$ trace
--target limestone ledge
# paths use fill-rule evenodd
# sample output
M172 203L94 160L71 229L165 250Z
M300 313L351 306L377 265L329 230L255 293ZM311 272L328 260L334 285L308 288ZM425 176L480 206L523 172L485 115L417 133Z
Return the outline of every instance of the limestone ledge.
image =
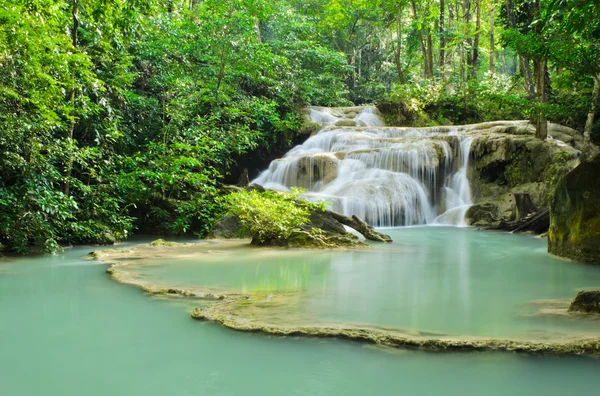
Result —
M534 354L561 355L580 355L600 357L600 338L581 339L567 342L535 342L474 337L438 338L405 334L395 330L387 329L353 327L311 326L283 326L253 321L241 316L233 314L227 308L236 302L227 302L220 304L215 304L207 308L195 308L190 316L197 320L203 320L216 322L227 328L245 332L254 332L282 336L325 337L345 339L388 347L404 349L415 349L436 352L483 351L501 351Z
M415 349L436 352L483 351L502 351L535 354L562 355L580 355L600 358L600 337L572 338L564 341L548 342L525 341L478 337L456 336L383 327L378 326L345 324L333 325L326 323L322 325L280 325L268 323L269 309L286 308L292 299L297 297L294 293L288 294L258 293L244 294L233 292L171 287L167 285L151 284L145 282L127 269L128 265L137 264L151 253L154 257L158 252L162 256L173 255L172 249L197 248L200 244L161 243L141 245L128 249L109 249L99 250L89 253L93 258L110 265L106 271L117 282L134 286L149 294L171 297L205 299L214 302L207 307L194 309L190 316L195 319L216 322L229 329L240 331L261 333L280 336L324 337L344 339L387 347L403 349ZM201 251L197 249L196 254L216 252L209 250Z

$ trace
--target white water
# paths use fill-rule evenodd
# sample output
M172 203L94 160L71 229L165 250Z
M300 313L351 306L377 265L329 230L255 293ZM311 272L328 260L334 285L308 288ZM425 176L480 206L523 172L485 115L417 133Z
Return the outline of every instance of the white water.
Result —
M473 139L472 137L467 137L459 136L460 148L460 167L458 171L448 176L444 188L445 200L446 204L445 207L446 211L434 219L434 223L439 224L448 224L453 225L466 226L465 217L466 212L472 204L471 191L467 173L468 169L470 149Z
M282 158L272 162L267 170L261 173L253 182L271 189L287 190L295 185L307 189L306 198L329 201L331 209L349 215L357 215L373 225L382 227L391 226L425 224L442 224L465 225L465 212L472 203L469 183L467 175L472 137L460 134L458 129L436 128L386 128L375 107L357 108L310 108L311 121L323 124L322 129L303 144L295 147ZM353 124L357 126L336 126L336 122L341 125Z

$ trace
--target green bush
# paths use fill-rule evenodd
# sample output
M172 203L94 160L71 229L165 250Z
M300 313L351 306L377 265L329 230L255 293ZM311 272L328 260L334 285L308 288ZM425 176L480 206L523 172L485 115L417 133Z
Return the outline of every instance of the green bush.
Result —
M255 191L242 191L230 194L226 199L226 205L230 213L239 216L243 227L253 236L253 243L262 244L274 243L284 245L293 232L298 230L300 226L308 222L310 209L324 209L323 203L315 203L299 200L298 195L303 191L299 189L293 189L291 193L270 191L262 193Z

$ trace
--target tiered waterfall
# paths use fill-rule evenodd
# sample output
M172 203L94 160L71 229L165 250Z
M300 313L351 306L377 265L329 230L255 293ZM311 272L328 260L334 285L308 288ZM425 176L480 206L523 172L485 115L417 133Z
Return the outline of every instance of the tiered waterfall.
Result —
M331 209L347 215L357 215L373 225L380 227L425 224L443 224L464 225L465 212L472 203L468 175L469 158L472 136L461 132L461 128L410 128L386 127L375 107L354 107L350 108L310 108L311 121L321 124L321 129L302 144L293 148L282 158L274 161L254 182L270 189L286 190L294 186L306 188L305 198L330 202Z

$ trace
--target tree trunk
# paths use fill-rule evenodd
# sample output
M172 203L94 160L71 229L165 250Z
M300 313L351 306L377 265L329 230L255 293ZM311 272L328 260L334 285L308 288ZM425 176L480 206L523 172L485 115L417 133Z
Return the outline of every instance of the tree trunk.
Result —
M72 172L73 162L73 154L72 149L75 125L76 125L75 104L76 87L75 80L75 73L73 70L72 75L72 85L69 97L71 109L70 120L70 125L68 133L69 144L67 166L65 177L64 194L68 196L70 191L70 180ZM72 15L73 26L71 32L73 49L77 51L78 41L78 25L79 27L78 14L79 0L73 0Z
M536 137L546 141L548 129L547 121L543 107L547 100L546 93L546 72L547 62L544 58L540 60L534 60L534 70L536 78L537 96L540 107L539 108L536 117Z
M361 219L355 215L351 217L332 211L326 210L325 213L330 215L334 219L343 224L354 229L363 235L367 239L375 241L384 242L392 242L392 239L388 235L377 232L374 228Z
M589 154L591 146L591 134L594 122L595 117L595 113L597 112L600 95L600 74L596 74L593 76L594 80L594 84L592 94L591 106L587 118L584 131L584 155L587 157Z
M400 84L405 84L405 80L404 73L401 62L402 40L402 15L403 9L401 4L399 4L396 19L397 24L396 29L396 33L397 37L396 42L393 49L394 51L394 58L397 72Z
M543 107L547 101L548 74L547 67L547 60L544 55L538 55L538 59L534 59L534 71L536 82L536 92L539 105L536 121L536 136L544 141L547 137L547 121ZM533 13L532 18L535 19L539 18L541 14L541 6L539 0L535 0L533 3ZM541 37L543 26L539 23L534 26L533 31L539 36L538 40L543 40L542 35Z
M439 27L439 40L440 44L439 59L439 64L440 71L443 76L443 71L445 64L445 5L445 0L440 0L440 4Z
M419 39L423 58L423 64L424 68L423 71L425 80L432 77L432 71L429 66L430 64L429 52L428 51L424 35L422 29L418 29L418 35ZM417 20L418 18L417 6L415 1L411 1L414 19Z
M258 43L262 43L262 39L260 25L258 18L255 18L254 25L254 29L256 34L257 40Z
M464 28L463 33L466 38L465 40L467 45L465 53L467 58L462 62L466 62L466 72L464 77L468 80L470 75L470 69L472 66L472 59L473 40L471 36L470 28L471 22L471 0L463 0L462 6L463 8L463 20Z
M431 29L427 28L426 32L427 42L427 60L428 74L428 78L433 78L434 73L433 72L433 42L432 38Z
M495 18L495 11L492 5L490 13L490 40L489 44L490 46L489 69L492 74L495 74Z
M529 98L532 99L535 97L535 86L534 86L530 68L529 65L529 59L523 56L519 55L519 61L521 69L525 82L528 93ZM513 29L517 29L516 20L514 13L514 5L512 0L506 0L506 5L508 26Z
M476 74L478 62L479 54L479 42L481 23L480 21L481 17L481 0L476 0L476 28L473 46L472 52L473 51L471 67L470 72L470 79L472 79Z
M531 72L529 58L519 55L519 58L521 66L521 71L525 80L526 85L528 93L530 98L535 98L535 86L533 82L533 78Z

